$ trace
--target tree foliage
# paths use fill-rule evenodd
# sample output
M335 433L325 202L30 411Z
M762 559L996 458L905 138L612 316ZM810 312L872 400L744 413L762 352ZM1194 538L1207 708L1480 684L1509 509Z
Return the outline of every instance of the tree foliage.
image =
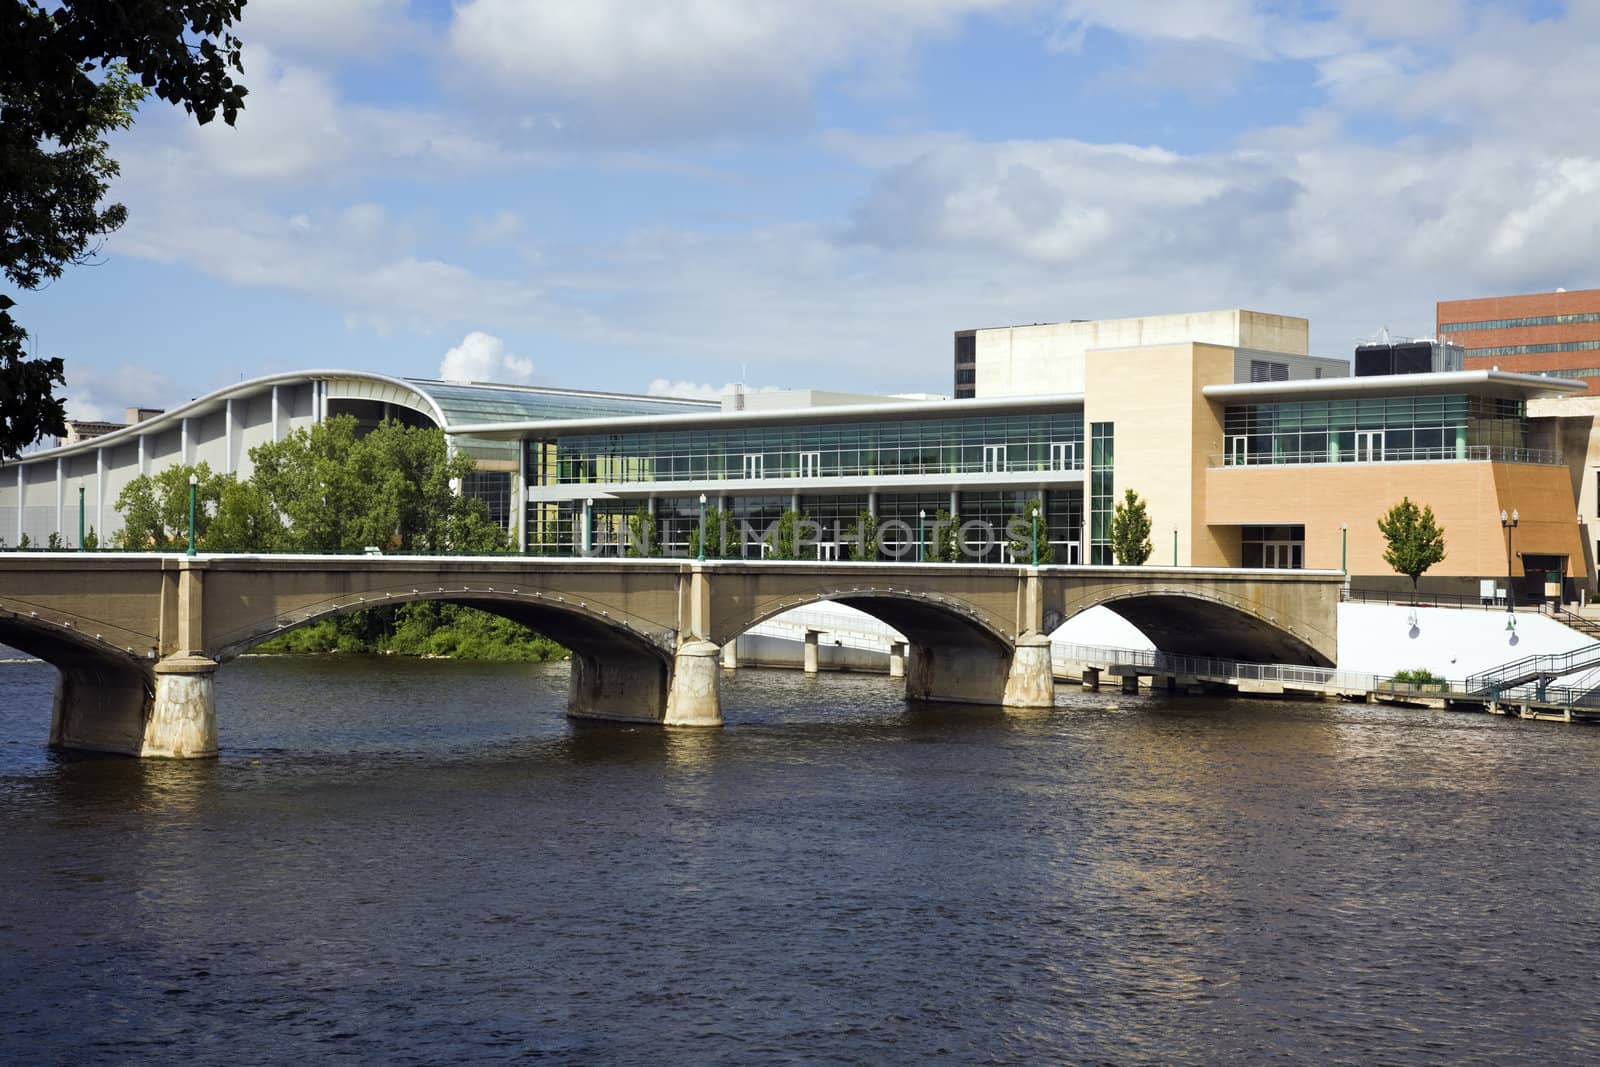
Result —
M117 548L133 551L165 551L187 547L190 495L189 477L193 473L197 477L195 519L197 547L204 547L206 537L226 483L233 481L232 477L214 473L206 462L193 466L171 466L153 475L140 475L125 485L114 505L124 516L124 528L116 536Z
M1387 543L1383 558L1397 573L1411 577L1415 596L1421 575L1445 558L1446 551L1443 530L1437 524L1431 505L1419 507L1406 497L1392 507L1376 522Z
M207 464L173 467L130 481L115 502L125 521L117 543L129 550L170 550L187 546L189 473L197 474L196 546L207 552L357 552L371 545L397 552L492 552L505 550L505 533L491 521L482 502L458 492L459 483L473 470L473 459L462 454L450 459L442 431L386 421L364 436L358 436L356 419L344 414L251 450L255 474L247 481L212 472Z
M247 91L232 75L241 72L240 43L229 31L240 15L245 0L0 0L0 270L12 284L27 291L60 277L66 266L92 258L102 238L124 224L126 208L101 202L118 171L104 136L132 124L138 106L148 93L185 108L203 125L220 113L231 126ZM65 433L63 404L52 392L66 382L60 358L26 358L26 332L10 314L15 301L0 293L0 457L10 457L43 435Z
M743 545L740 528L732 512L718 507L712 507L705 512L706 547L705 557L709 559L728 558L739 558L742 554ZM689 556L697 558L700 554L700 528L697 520L689 532L687 547Z
M796 560L801 559L808 539L814 541L817 534L817 526L808 514L791 509L784 511L765 539L769 552L769 559Z
M1110 538L1115 560L1122 565L1141 566L1147 562L1154 548L1150 538L1152 526L1144 500L1132 489L1128 488L1114 509L1110 531Z
M629 558L654 557L662 555L662 547L659 540L657 518L644 506L640 506L627 518L628 538L626 546L626 553Z
M1040 564L1047 564L1053 561L1053 547L1048 540L1048 526L1039 498L1032 498L1026 502L1021 513L1012 515L1007 524L1008 541L1007 546L1013 560L1020 563L1031 563L1034 558L1034 532L1037 528L1037 559Z
M963 558L958 532L962 521L959 514L953 514L945 509L939 509L927 534L928 538L925 559L934 562L958 562Z
M847 532L847 552L850 559L858 561L874 561L878 559L879 551L879 528L877 520L870 510L863 510L858 515L855 522Z

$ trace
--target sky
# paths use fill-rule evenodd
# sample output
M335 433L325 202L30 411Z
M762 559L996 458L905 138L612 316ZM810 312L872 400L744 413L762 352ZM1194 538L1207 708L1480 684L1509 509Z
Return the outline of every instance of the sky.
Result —
M19 302L36 353L65 359L69 416L118 419L127 405L167 407L248 377L314 367L675 395L715 395L728 386L950 393L952 332L975 327L1242 307L1310 319L1312 354L1348 358L1357 340L1374 334L1431 335L1436 300L1600 285L1594 253L1600 233L1600 3L1350 0L1310 3L1221 0L587 0L562 4L512 0L249 0L240 26L248 99L236 126L203 126L156 99L112 145L123 170L112 191L130 217L87 264Z

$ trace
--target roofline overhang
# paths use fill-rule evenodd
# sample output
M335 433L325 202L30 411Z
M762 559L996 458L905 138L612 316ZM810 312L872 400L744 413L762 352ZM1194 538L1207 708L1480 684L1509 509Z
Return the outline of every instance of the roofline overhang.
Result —
M1376 395L1443 394L1465 391L1521 395L1527 397L1538 394L1568 395L1586 392L1587 386L1582 383L1542 376L1487 370L1470 370L1421 374L1312 379L1279 382L1215 384L1203 387L1202 393L1207 399L1228 401L1317 399Z
M157 416L78 443L39 450L4 461L0 467L4 467L46 459L63 458L129 442L150 434L163 432L184 419L207 413L219 402L255 394L266 388L287 383L296 384L320 380L355 379L376 381L406 389L422 398L431 408L440 428L448 430L447 420L437 402L409 380L373 372L329 369L315 369L274 374L232 384L168 410Z
M948 417L1007 410L1025 411L1082 406L1085 396L1081 393L927 401L911 401L729 412L720 411L555 420L456 425L449 428L450 434L487 439L515 439L559 431L559 435L638 430L751 425L806 422L821 423L851 422L869 418L913 418L933 414Z

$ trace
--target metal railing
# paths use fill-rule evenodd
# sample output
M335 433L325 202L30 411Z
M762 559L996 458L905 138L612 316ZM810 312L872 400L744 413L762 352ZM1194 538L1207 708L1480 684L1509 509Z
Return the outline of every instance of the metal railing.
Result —
M1462 594L1414 594L1407 591L1362 590L1346 590L1344 597L1346 601L1413 607L1447 607L1452 608L1506 611L1505 599L1476 597ZM1516 610L1530 612L1539 610L1539 603L1531 603L1524 605L1518 605Z
M1466 680L1467 691L1488 693L1507 690L1537 679L1552 679L1600 665L1600 643L1561 653L1533 655L1509 662L1485 672L1469 676Z
M1208 468L1259 467L1302 465L1330 465L1395 462L1493 462L1542 465L1560 465L1563 461L1561 452L1553 450L1480 445L1460 448L1454 446L1397 448L1384 446L1360 458L1354 450L1332 458L1327 449L1248 453L1229 452L1208 454Z

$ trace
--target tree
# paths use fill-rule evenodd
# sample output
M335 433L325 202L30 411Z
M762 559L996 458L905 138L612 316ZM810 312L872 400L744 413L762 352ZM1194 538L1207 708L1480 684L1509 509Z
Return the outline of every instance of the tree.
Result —
M153 476L143 474L129 482L118 496L114 507L124 515L124 527L115 540L119 548L131 551L160 551L186 547L190 506L189 477L192 472L197 477L195 518L196 540L202 544L222 493L223 487L232 477L213 473L206 462L193 466L174 466L163 469Z
M1445 543L1442 529L1437 525L1431 505L1420 508L1406 497L1390 508L1376 524L1388 543L1383 558L1396 572L1410 577L1413 583L1413 595L1416 596L1420 577L1432 566L1445 558Z
M1037 528L1037 559L1040 564L1053 562L1053 547L1049 542L1047 520L1041 509L1041 502L1037 497L1026 501L1022 512L1011 516L1007 524L1008 541L1007 546L1013 560L1020 563L1031 563L1034 558L1034 532Z
M943 508L936 513L929 535L930 539L927 549L926 560L936 562L959 562L963 555L958 532L962 520L958 514L953 514Z
M818 527L808 514L791 509L783 512L775 526L766 537L770 558L784 560L796 560L802 558L803 543L808 537L815 538Z
M1150 558L1153 548L1150 536L1152 525L1144 502L1134 490L1130 488L1125 490L1124 499L1116 504L1112 518L1110 536L1115 559L1120 565L1142 566Z
M628 540L625 552L629 558L652 557L661 555L661 546L659 541L657 518L644 506L640 506L628 519Z
M268 553L283 550L288 540L286 527L263 491L252 481L241 482L230 476L222 483L215 516L210 522L202 541L203 551L217 553Z
M876 561L879 554L879 529L876 517L868 510L864 510L859 513L855 522L847 532L848 555L851 560L862 561Z
M705 556L709 559L741 557L743 544L740 530L731 511L714 507L708 510L705 515L706 547ZM687 545L688 554L692 557L700 556L700 527L697 520L690 530Z
M122 226L127 212L121 204L100 204L119 168L108 152L105 134L131 125L139 103L150 93L185 108L203 125L220 113L233 125L247 91L229 71L242 73L239 40L229 32L245 4L239 0L0 0L0 271L18 288L33 290L94 255L98 240ZM53 395L54 386L66 384L60 358L25 359L27 333L9 313L15 301L0 293L0 457L10 457L45 434L65 434L63 403Z
M253 482L274 511L288 521L283 547L292 551L359 551L371 545L403 552L491 552L505 549L504 533L490 521L484 504L458 490L474 469L474 461L464 453L450 458L443 431L386 420L365 436L358 436L356 419L343 414L252 449Z

